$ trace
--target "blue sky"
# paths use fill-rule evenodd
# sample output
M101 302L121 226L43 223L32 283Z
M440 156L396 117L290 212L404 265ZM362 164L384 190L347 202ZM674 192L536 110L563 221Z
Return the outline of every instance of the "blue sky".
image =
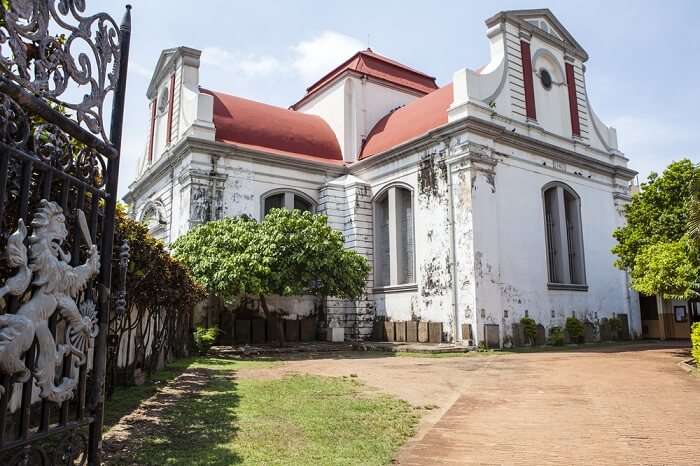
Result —
M439 85L451 81L453 72L462 67L477 68L489 60L484 20L500 10L549 7L589 54L586 77L593 108L605 123L617 127L621 150L630 158L630 166L644 177L652 170L660 171L671 161L686 157L700 162L699 138L700 122L700 40L697 32L700 3L692 0L642 1L551 1L545 4L522 1L338 1L183 1L132 0L133 30L120 191L123 195L135 176L135 161L143 152L149 123L145 93L150 74L162 49L182 45L204 50L200 79L203 86L286 107L302 96L307 85L368 43L375 51L437 77ZM115 0L88 1L89 11L107 11L119 20L124 10Z

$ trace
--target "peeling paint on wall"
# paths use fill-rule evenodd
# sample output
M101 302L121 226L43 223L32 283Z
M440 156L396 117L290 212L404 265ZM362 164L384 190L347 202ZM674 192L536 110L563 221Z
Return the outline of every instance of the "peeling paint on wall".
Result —
M451 329L450 317L453 313L451 311L452 271L450 255L451 248L449 214L449 189L447 167L443 153L434 151L420 161L417 176L417 218L424 219L424 223L430 226L423 232L424 236L418 239L425 251L421 254L422 260L418 267L418 280L421 300L417 304L418 314L430 320L443 322L446 329Z

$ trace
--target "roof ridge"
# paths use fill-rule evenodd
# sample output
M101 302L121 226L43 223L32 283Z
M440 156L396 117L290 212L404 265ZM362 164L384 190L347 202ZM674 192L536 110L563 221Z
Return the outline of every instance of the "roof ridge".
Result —
M419 70L415 69L395 60L375 52L370 48L365 49L357 53L381 60L389 64L406 70L420 75L435 81L436 77L427 74Z
M354 54L327 73L317 80L312 84L306 88L307 93L311 92L311 90L341 69L362 53L362 51L359 51Z
M427 94L439 88L435 78L377 53L368 48L357 52L327 73L306 89L306 94L289 108L297 109L299 105L307 100L330 84L334 82L345 73L358 73L423 95Z

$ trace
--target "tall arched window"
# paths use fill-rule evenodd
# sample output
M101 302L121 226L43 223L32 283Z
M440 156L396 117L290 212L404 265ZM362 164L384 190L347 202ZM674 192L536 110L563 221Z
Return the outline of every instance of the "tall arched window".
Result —
M375 261L374 277L376 286L380 287L415 283L415 254L413 201L413 194L411 190L400 186L391 186L380 194L374 201Z
M584 253L580 209L580 198L575 191L568 186L561 183L553 183L545 186L543 191L549 283L551 288L566 288L585 289L586 282Z
M149 201L145 206L141 214L140 221L147 226L150 235L158 239L165 241L168 232L165 209L161 200Z
M301 192L289 190L275 190L269 192L262 196L262 218L273 208L285 208L290 210L295 209L303 211L313 212L315 207L314 201Z

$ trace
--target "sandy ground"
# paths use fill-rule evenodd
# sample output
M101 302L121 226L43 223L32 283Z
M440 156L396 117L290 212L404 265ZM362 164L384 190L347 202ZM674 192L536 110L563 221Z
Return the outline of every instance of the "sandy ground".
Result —
M382 353L362 352L294 355L279 366L238 371L237 378L275 378L297 373L356 378L369 388L399 397L422 411L423 415L416 434L397 454L395 462L404 465L466 464L561 465L700 465L696 440L700 419L700 376L688 374L678 367L678 362L688 358L685 346L648 344L604 347L573 351L477 355L447 358L397 357Z
M575 351L479 356L440 359L372 356L289 361L278 372L298 372L332 376L355 376L368 386L399 397L418 407L434 407L426 411L416 436L403 447L396 457L396 463L407 465L461 464L550 465L698 465L697 434L700 423L700 376L685 373L677 363L689 357L685 346L650 344L606 347Z

